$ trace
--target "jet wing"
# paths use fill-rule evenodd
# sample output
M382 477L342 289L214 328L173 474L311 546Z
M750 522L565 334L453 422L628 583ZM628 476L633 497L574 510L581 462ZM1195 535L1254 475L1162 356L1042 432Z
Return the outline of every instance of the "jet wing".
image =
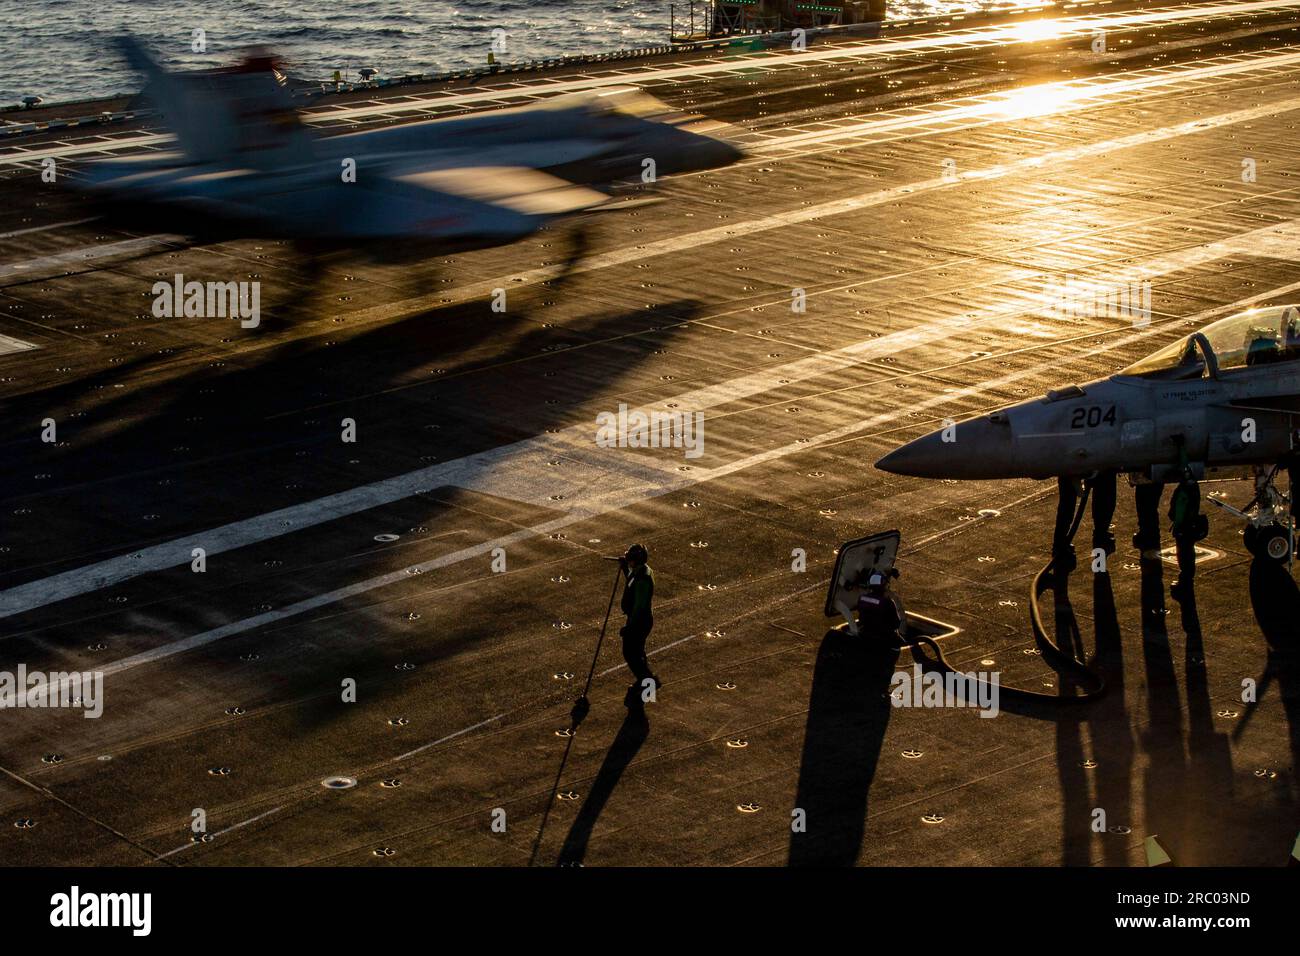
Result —
M267 196L253 197L259 218L277 218L293 233L312 238L343 239L403 239L506 242L531 234L550 218L582 210L607 201L607 196L528 169L471 167L433 170L365 181L364 167L358 182L308 186Z
M393 239L412 238L453 241L481 238L506 242L529 234L541 225L541 220L505 207L409 183L382 180L373 185L345 184L319 190L328 194L316 208L314 228L304 230L307 236L334 239Z
M609 197L601 192L574 184L531 168L499 166L462 166L439 168L401 174L393 177L397 182L509 209L530 216L556 216L588 209L606 202Z

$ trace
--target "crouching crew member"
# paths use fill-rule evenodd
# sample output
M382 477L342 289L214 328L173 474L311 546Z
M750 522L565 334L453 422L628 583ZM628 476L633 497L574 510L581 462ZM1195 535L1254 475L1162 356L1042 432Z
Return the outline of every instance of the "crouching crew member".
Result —
M858 598L858 634L873 638L885 638L894 646L900 646L904 643L905 615L901 601L889 588L890 577L897 576L896 569L891 569L887 575L873 569L868 576L866 588Z

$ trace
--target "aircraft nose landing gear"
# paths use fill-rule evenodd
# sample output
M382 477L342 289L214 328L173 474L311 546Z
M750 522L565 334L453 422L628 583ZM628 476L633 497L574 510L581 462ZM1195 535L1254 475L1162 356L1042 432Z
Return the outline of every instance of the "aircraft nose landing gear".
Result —
M1222 509L1246 521L1243 537L1246 547L1254 556L1278 562L1290 562L1295 548L1295 526L1292 518L1290 496L1277 488L1275 482L1280 466L1275 465L1266 470L1261 467L1255 467L1256 495L1244 509L1237 509L1215 498L1208 499Z
M1286 561L1292 549L1291 542L1292 529L1277 523L1270 523L1262 526L1247 525L1244 535L1244 542L1251 553L1258 557L1265 557L1278 562Z

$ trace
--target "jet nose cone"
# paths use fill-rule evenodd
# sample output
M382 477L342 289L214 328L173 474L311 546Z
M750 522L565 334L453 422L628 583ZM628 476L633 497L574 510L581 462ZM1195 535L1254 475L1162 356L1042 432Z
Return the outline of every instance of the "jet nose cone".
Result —
M943 442L939 431L912 441L889 453L875 463L876 468L896 474L925 478L947 477L948 471L953 465L953 444Z
M717 137L684 129L670 128L659 162L660 171L674 173L702 171L730 166L745 155L737 146Z
M982 418L948 426L904 445L876 462L876 468L897 474L934 479L982 479L1018 477L1020 470L1017 465L1013 430L1005 418L998 421Z

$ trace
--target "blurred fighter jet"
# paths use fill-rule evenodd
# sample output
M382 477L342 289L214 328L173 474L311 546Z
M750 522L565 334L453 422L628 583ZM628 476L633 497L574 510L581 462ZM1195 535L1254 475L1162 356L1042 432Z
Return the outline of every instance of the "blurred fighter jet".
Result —
M640 91L625 89L558 97L528 107L333 136L319 135L302 123L273 59L258 51L236 68L189 74L167 73L136 40L118 41L130 64L148 77L147 95L156 102L177 140L177 150L91 163L74 186L103 204L120 222L206 241L257 237L291 239L316 248L344 247L382 259L504 244L524 237L554 218L606 207L611 197L596 187L642 172L644 161L653 160L657 174L713 168L736 161L740 151L722 141L686 128L687 121Z
M1289 557L1292 520L1285 505L1295 506L1298 425L1300 421L1300 305L1259 308L1216 321L1103 380L1069 386L921 437L880 458L875 467L898 474L945 479L1078 478L1109 471L1130 473L1139 481L1178 481L1184 454L1196 479L1217 471L1254 470L1257 495L1245 509L1224 508L1247 521L1246 542L1252 551L1278 561ZM1291 470L1290 496L1281 494L1272 484L1280 468Z

